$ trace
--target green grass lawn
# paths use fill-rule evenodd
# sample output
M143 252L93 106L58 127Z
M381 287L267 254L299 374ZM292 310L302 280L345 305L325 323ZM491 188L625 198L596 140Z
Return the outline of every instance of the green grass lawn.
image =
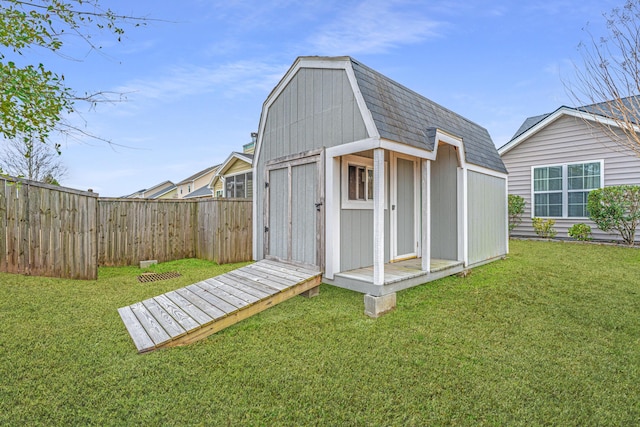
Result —
M137 283L138 268L103 268L94 282L0 275L0 425L336 425L493 425L628 426L640 423L640 249L556 242L512 241L509 258L474 269L469 277L451 277L398 293L398 310L374 321L363 315L363 295L325 285L314 299L294 298L195 344L138 356L116 309L240 266L220 266L204 261L186 260L154 266L153 271L179 271L183 277L159 282Z

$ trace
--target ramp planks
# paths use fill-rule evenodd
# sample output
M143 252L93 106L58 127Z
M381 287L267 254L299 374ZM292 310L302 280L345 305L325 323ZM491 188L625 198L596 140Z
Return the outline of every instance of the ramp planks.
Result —
M270 260L264 260L241 268L135 304L117 309L139 353L143 353L162 348L188 344L197 341L277 304L320 285L322 276L321 272Z

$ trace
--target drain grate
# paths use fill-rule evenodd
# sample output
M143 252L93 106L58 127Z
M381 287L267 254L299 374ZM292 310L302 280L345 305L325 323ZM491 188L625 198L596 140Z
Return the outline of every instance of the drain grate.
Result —
M177 272L166 272L164 273L144 273L138 277L138 282L151 282L170 279L182 276Z

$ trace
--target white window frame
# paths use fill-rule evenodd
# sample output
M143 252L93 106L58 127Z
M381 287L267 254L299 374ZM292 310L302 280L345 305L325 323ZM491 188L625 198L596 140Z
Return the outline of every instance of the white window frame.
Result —
M373 199L363 200L349 200L349 181L348 170L349 166L364 167L365 169L365 176L369 177L368 171L373 169L373 159L354 155L347 155L342 156L341 167L342 172L341 177L341 201L342 209L366 209L373 210ZM387 185L385 181L384 185L385 199L385 211L387 208ZM385 180L386 182L387 164L385 160L384 172ZM365 189L368 189L368 183L365 183Z
M530 180L531 196L531 218L536 217L535 212L535 195L536 193L534 185L535 169L551 167L562 167L562 216L539 216L542 218L546 218L575 219L588 219L588 217L570 217L568 214L568 196L569 192L577 192L578 190L570 191L568 188L568 167L574 165L592 163L600 163L600 188L604 188L604 175L605 177L604 162L603 158L598 160L586 160L566 163L546 164L531 166ZM541 194L546 192L536 192ZM581 192L586 190L579 190Z

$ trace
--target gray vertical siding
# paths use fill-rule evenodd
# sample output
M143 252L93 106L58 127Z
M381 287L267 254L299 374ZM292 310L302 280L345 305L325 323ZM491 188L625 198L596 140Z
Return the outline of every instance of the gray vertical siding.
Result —
M437 157L431 167L431 259L447 259L454 260L458 259L458 240L457 225L458 221L457 192L457 173L458 161L454 147L447 145L443 145L438 148Z
M312 265L316 265L316 253L317 249L316 230L317 212L315 206L317 199L317 181L318 167L316 163L293 166L291 179L292 189L292 213L291 217L292 227L292 260L306 264Z
M468 260L471 265L506 254L507 248L506 213L506 180L501 178L470 171L467 173L468 203Z
M273 103L267 113L267 120L262 139L260 159L268 160L323 147L334 146L366 138L367 134L362 116L344 70L308 69L301 69Z
M264 200L265 165L268 161L285 156L325 147L329 147L368 138L363 118L344 70L316 69L300 69L266 112L265 125L261 138L261 151L255 167L255 196L258 218L255 218L258 232L256 238L258 260L264 257L264 220L263 216ZM315 246L315 241L308 244Z
M340 271L346 271L373 265L373 210L350 210L346 209L341 211L340 243L341 247L340 258ZM389 262L390 258L390 238L389 231L390 229L389 212L387 208L385 211L385 239L384 262Z
M415 229L415 189L414 162L400 158L397 161L397 219L396 223L397 233L397 255L400 256L416 252L417 235Z
M283 259L287 259L288 253L288 201L289 197L288 190L288 170L285 168L270 171L270 181L269 228L269 238L270 254Z
M604 143L610 139L597 128L588 125L581 119L564 115L502 156L504 162L509 172L509 193L522 196L527 201L522 224L513 230L512 234L518 236L536 236L532 226L531 173L531 166L570 163L604 159L604 186L627 184L640 184L640 159L630 152L622 150L610 142ZM577 223L585 223L591 226L594 238L608 240L617 239L617 236L600 231L595 224L586 218L554 218L556 222L555 227L559 237L568 238L568 228Z

